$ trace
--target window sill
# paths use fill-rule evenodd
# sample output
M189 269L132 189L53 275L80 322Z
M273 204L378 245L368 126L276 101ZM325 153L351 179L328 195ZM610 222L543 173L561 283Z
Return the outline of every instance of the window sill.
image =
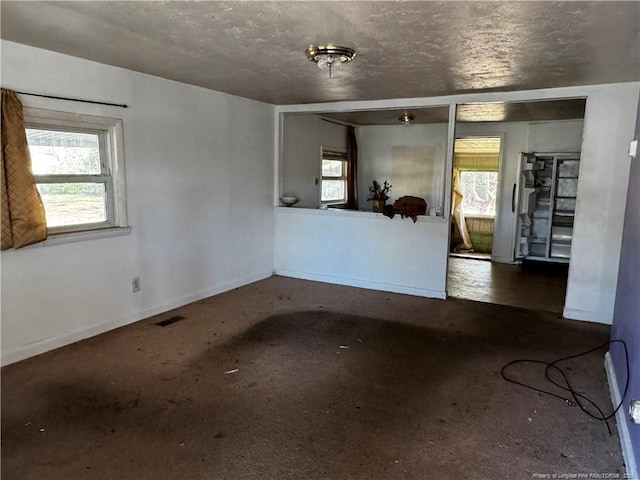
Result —
M108 238L129 235L131 231L131 227L127 226L125 227L115 227L92 230L81 231L50 234L44 242L34 245L51 246L97 239Z

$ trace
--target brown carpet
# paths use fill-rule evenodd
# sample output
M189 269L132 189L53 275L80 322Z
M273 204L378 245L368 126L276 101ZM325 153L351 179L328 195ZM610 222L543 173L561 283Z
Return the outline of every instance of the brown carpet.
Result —
M557 314L452 299L443 301L274 277L2 369L2 479L372 479L530 479L534 473L598 473L623 472L617 433L610 437L605 426L559 400L504 382L498 372L507 361L523 357L550 360L584 350L608 340L609 327L559 319ZM577 388L611 410L601 352L567 364ZM533 366L514 369L523 380L540 383L541 369ZM154 323L176 315L185 318L162 328Z

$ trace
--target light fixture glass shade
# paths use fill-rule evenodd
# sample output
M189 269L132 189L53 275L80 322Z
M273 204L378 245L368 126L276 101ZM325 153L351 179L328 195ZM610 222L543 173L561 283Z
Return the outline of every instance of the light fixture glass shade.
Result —
M400 117L399 116L399 120L400 124L405 125L411 125L415 119L413 115L405 114Z
M330 55L318 55L316 58L318 68L323 69L324 69L328 68L333 61L333 57Z
M323 69L329 68L338 70L342 68L343 64L341 60L337 57L333 55L317 55L316 58L318 68Z
M305 52L310 61L315 61L319 69L329 69L330 77L333 69L339 70L342 69L344 63L350 62L354 57L356 53L353 49L347 47L343 47L331 45L323 46L312 46L308 47Z

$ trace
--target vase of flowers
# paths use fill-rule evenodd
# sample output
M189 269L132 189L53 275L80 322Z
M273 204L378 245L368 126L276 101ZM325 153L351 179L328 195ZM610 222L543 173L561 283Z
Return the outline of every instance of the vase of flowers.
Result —
M375 180L373 180L372 186L369 187L369 196L366 201L372 201L372 211L376 213L383 213L386 205L386 201L389 197L388 193L390 193L391 185L385 180L382 186Z

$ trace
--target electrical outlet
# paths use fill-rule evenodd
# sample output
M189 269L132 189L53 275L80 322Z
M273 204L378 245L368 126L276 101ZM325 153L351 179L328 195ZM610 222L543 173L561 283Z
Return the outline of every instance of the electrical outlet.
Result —
M140 290L140 278L138 277L133 277L131 281L131 285L132 291L133 293L141 291Z

